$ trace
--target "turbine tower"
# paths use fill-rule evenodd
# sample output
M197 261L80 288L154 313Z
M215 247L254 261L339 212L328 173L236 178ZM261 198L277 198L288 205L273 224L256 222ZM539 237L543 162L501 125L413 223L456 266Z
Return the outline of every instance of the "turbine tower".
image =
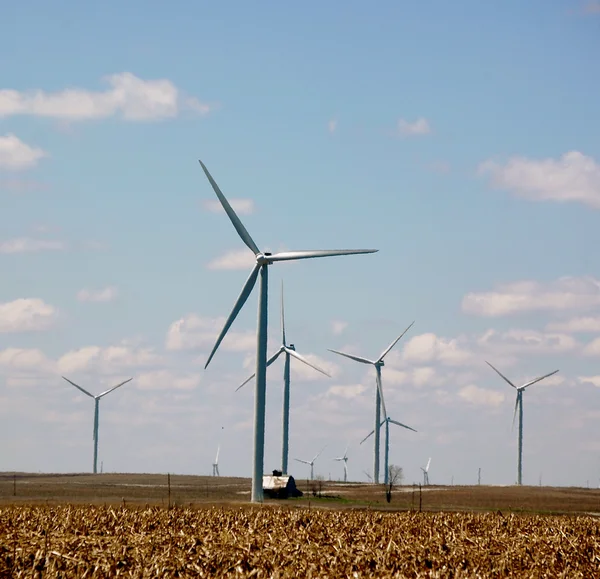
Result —
M383 396L381 374L381 369L384 365L384 358L394 346L414 324L414 320L404 332L397 337L380 356L377 360L373 361L365 358L348 354L338 351L330 349L329 351L361 363L366 364L374 365L376 370L376 383L377 385L375 398L374 449L373 476L375 484L379 484L379 467L380 445L380 432L379 427L381 420L381 410L383 407L384 413L384 418L387 418Z
M311 461L306 461L301 459L295 458L296 461L309 465L310 465L310 480L312 481L314 477L314 463L316 460L320 455L322 453L326 446L324 446L313 458Z
M281 354L285 354L284 371L284 382L282 424L282 447L281 470L285 476L288 472L289 440L290 393L290 358L293 357L314 369L329 377L331 377L327 372L321 369L296 352L294 344L287 345L285 328L284 313L283 282L281 283L281 324L282 344L276 353L265 362L267 367L277 360ZM243 382L236 390L237 391L254 378L255 372Z
M388 415L380 424L380 428L384 424L386 425L385 440L384 466L385 470L384 478L384 482L387 486L389 479L389 427L390 423L417 432L416 430L406 425L392 419ZM374 429L361 441L360 445L367 440L370 436L374 434Z
M267 310L268 286L268 266L276 262L302 259L377 252L373 249L351 250L311 250L287 251L274 254L261 252L251 237L212 177L204 164L200 161L201 166L220 202L241 239L255 255L256 263L220 333L205 365L207 367L224 337L248 298L260 274L258 309L256 363L256 372L253 466L251 502L263 502L262 482L264 463L265 412L266 392Z
M347 466L348 457L347 455L348 445L345 450L344 454L342 457L338 457L333 459L335 461L343 461L344 463L344 481L342 482L346 483L347 481L347 473L348 475Z
M220 476L218 465L218 462L220 450L220 446L219 444L217 451L215 460L213 464L212 463L213 470L212 475L215 476Z
M518 410L519 416L518 451L517 484L518 485L522 485L522 457L523 435L523 394L526 388L540 381L557 373L559 369L530 381L518 387L514 384L496 368L487 361L485 362L503 379L512 387L516 390L516 397L515 408L513 416L513 429L514 427L514 423Z
M428 460L426 467L420 467L423 472L424 481L422 485L427 486L429 485L429 480L428 471L430 466L431 460L431 456Z
M102 398L126 383L130 382L133 378L128 379L107 390L96 396L95 396L80 386L63 376L62 378L88 396L94 399L95 402L94 417L93 438L94 442L93 469L93 473L97 474L98 439L99 427L99 403Z

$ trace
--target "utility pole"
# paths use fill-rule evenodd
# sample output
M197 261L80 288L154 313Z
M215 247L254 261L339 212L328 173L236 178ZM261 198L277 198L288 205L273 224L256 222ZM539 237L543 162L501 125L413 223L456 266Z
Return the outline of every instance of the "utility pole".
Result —
M478 472L478 485L481 485L481 467L479 467Z

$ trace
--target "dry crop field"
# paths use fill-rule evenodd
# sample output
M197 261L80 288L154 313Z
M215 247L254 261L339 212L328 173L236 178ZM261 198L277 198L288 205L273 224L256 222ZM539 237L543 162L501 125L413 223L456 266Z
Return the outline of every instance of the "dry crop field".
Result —
M587 516L551 516L479 513L381 512L363 509L340 510L307 508L285 509L274 506L250 507L127 507L96 505L28 506L0 506L0 577L111 577L119 575L133 577L234 577L436 577L440 578L493 577L587 578L600 576L600 520Z

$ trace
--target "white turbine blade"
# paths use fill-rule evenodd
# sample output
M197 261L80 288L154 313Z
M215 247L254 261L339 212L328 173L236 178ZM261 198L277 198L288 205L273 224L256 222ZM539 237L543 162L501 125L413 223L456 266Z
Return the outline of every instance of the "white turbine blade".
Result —
M431 460L431 456L428 460L427 467L426 465L425 472L428 472L428 470L430 466Z
M210 174L203 162L199 160L201 166L206 175L223 207L239 235L246 245L257 255L261 253L260 251L240 220L227 200Z
M517 411L519 404L520 392L518 392L516 398L515 406L514 411L512 425L511 430L514 429L515 419L516 419Z
M373 253L379 251L376 249L354 249L350 250L303 250L280 252L266 257L271 262L302 259L334 256L351 255Z
M67 378L63 376L62 377L62 378L74 386L82 392L90 397L95 399L95 396L80 386L76 384Z
M281 282L281 325L282 339L282 343L285 347L286 343L285 325L284 312L284 302L283 283L283 279Z
M347 452L349 447L349 443L346 447L343 457L343 458L347 458Z
M517 387L505 376L498 370L492 365L488 362L486 360L486 364L487 364L502 378L510 385L514 388L516 389Z
M256 264L245 284L236 302L232 311L227 319L225 324L220 334L219 335L215 344L205 365L205 369L206 369L224 337L235 319L250 295L257 280L257 277L261 266Z
M314 457L311 462L312 463L314 463L316 460L327 446L326 444Z
M279 356L284 350L282 347L281 349L277 351L277 353L267 360L266 367L270 366ZM248 383L255 377L255 373L254 373L246 379L235 391L237 392L239 390Z
M557 373L560 370L555 370L555 371L535 379L523 385L518 389L523 390L532 385L540 381Z
M285 351L293 357L316 370L321 373L331 378L331 375L314 364L310 362L304 357L294 350L288 349L290 348L285 348Z
M361 363L374 365L373 364L376 362L361 357L348 354L338 351L332 349L328 349L328 351L335 353Z
M115 390L125 384L131 381L134 378L130 378L113 387L103 392L97 396L97 398L101 398Z
M388 419L390 423L392 423L407 429L417 432L414 428L408 426L392 419Z
M384 422L387 418L387 413L384 399L381 381L380 373L376 373L376 382L380 397L381 405L383 412Z
M406 329L406 330L399 335L388 347L381 355L377 361L382 361L384 358L395 345L408 331L414 324L414 320Z
M294 460L295 460L302 463L309 465L311 464L310 462L300 459L294 458Z
M340 461L345 460L344 457L339 457L337 458L333 458L332 460L336 461Z
M218 464L218 462L220 450L220 446L219 444L217 451L215 460L215 464L219 465Z
M368 438L374 434L374 430L372 430L363 440L362 439L360 443L362 446L362 443L366 441Z

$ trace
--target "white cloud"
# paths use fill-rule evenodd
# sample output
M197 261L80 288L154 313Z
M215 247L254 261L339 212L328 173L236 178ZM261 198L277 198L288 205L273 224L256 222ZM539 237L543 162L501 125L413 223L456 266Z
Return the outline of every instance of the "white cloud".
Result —
M51 372L55 371L55 365L53 361L47 358L45 354L38 349L7 348L7 349L0 351L0 366L3 370L26 372Z
M600 332L600 316L593 317L592 315L588 317L579 317L560 322L552 322L546 325L546 330L565 333L595 333Z
M501 285L493 292L472 292L463 297L462 310L471 314L488 317L497 317L530 311L557 311L577 309L587 309L600 305L600 281L590 276L584 277L562 277L555 281L547 283L532 281L522 281Z
M68 352L61 357L57 363L61 372L65 373L88 372L94 371L106 374L110 374L134 368L153 366L162 362L162 357L157 354L150 348L135 348L123 345L105 347L89 346Z
M207 264L207 269L218 270L250 270L255 264L256 259L252 252L247 249L239 249L230 251L221 256L214 259Z
M194 314L190 314L172 323L168 329L165 346L167 350L193 350L213 346L221 329L224 325L226 318L202 318ZM238 332L229 330L220 347L226 350L239 352L250 351L256 348L256 334L250 331L244 332Z
M425 333L412 338L404 345L402 356L404 360L409 362L426 363L436 361L449 366L462 365L469 362L472 358L472 354L460 344L458 339L447 339L441 338L432 333Z
M92 290L84 289L80 290L77 294L77 299L82 302L108 302L113 300L117 298L118 293L117 288L113 286L109 286L105 288L100 290Z
M72 87L56 93L49 93L39 90L27 92L5 89L0 91L0 118L16 115L31 115L77 121L106 118L118 115L128 121L144 121L176 117L181 110L186 108L204 114L210 112L210 107L192 98L183 97L178 88L168 79L143 80L128 72L124 72L104 77L110 88L104 91L91 91Z
M347 399L353 399L358 397L365 392L367 388L365 386L358 384L353 385L337 385L329 387L324 396L328 396L339 397Z
M578 379L580 383L587 383L599 388L600 388L600 375L597 375L593 376L579 376Z
M4 254L27 253L46 251L57 251L66 249L66 245L64 242L56 240L46 240L23 237L21 238L15 238L0 243L0 253Z
M253 199L241 198L228 199L231 206L237 214L241 215L254 213L255 208ZM211 199L209 200L204 200L202 204L205 209L206 210L213 213L225 212L220 202L216 199Z
M331 134L335 133L337 129L337 127L338 121L335 119L330 119L328 122L328 132Z
M40 159L47 156L46 152L39 148L31 147L19 139L14 134L8 133L0 138L0 169L13 170L17 171L27 169L35 166Z
M570 335L558 333L547 333L530 330L513 329L505 332L498 332L490 329L477 339L477 344L488 352L492 352L497 355L542 354L555 354L573 351L579 347L579 343Z
M331 325L332 333L335 335L339 335L343 333L348 326L348 323L344 321L338 320L332 320Z
M539 160L533 160L521 157L513 157L503 164L492 161L486 161L480 165L478 171L480 175L489 176L491 183L494 187L510 191L517 196L532 200L544 201L548 200L562 202L574 201L583 203L596 208L600 208L600 166L591 158L577 151L572 151L564 154L558 161L550 158Z
M422 117L411 123L402 118L398 122L398 129L400 134L407 136L416 136L425 135L431 133L431 129L429 123L425 118Z
M505 394L497 391L481 388L475 385L468 385L459 390L458 395L460 398L469 403L476 406L482 406L497 407L502 404L505 398Z
M178 375L168 370L163 369L144 373L135 378L137 388L144 390L193 390L200 384L201 378L200 374L192 374Z
M600 338L596 338L585 347L582 353L587 356L600 356Z
M0 303L0 333L18 332L41 331L50 328L56 320L58 313L56 309L39 298L21 298L10 302Z

